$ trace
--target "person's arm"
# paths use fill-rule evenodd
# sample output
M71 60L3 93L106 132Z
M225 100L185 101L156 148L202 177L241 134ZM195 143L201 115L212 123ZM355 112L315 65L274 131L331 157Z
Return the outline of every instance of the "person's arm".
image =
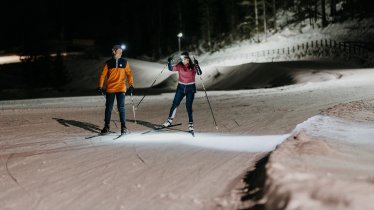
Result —
M173 70L173 67L171 63L173 59L173 57L169 57L167 61L168 61L167 66L168 64L168 70L171 71Z
M102 88L104 83L105 77L106 77L108 72L108 67L106 63L105 65L100 75L99 74L99 78L98 87L101 88Z
M127 78L127 82L131 88L132 87L134 86L133 77L133 75L129 64L128 61L125 68L125 73Z

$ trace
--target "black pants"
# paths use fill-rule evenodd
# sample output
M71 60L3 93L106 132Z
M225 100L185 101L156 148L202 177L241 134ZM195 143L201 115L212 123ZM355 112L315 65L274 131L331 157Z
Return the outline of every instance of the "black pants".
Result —
M125 126L125 115L125 92L117 92L115 93L106 93L106 99L105 118L105 124L109 125L111 120L111 116L115 97L117 98L117 106L119 113L121 124L123 126Z

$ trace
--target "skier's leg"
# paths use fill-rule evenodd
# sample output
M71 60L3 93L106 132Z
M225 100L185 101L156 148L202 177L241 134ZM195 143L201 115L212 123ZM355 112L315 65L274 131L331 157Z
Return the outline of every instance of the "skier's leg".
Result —
M105 117L104 121L105 123L104 127L101 131L101 134L107 134L109 132L110 128L111 113L113 108L113 106L115 95L114 93L107 93L106 96L106 100Z
M188 92L186 95L186 104L187 114L188 112L189 123L193 123L193 111L192 107L194 99L195 93L193 92Z
M115 94L113 93L107 93L106 96L106 104L105 113L105 117L104 122L105 120L105 125L109 125L110 124L111 116L112 111L115 97Z
M183 89L179 88L179 84L178 87L176 91L172 106L171 107L168 118L163 124L164 127L166 127L170 126L175 116L177 109L177 108L180 104L182 100L185 95Z
M188 115L189 121L188 127L189 131L194 131L193 118L193 107L192 109L195 94L196 92L196 86L194 85L189 85L186 92L186 107Z
M175 117L176 111L178 107L183 99L185 95L185 92L184 94L183 89L177 88L177 89L172 105L170 110L169 115L168 117L172 119Z
M117 107L119 114L121 125L125 125L126 124L126 120L125 116L126 118L125 109L125 93L123 92L118 92L116 93L117 103Z
M125 106L125 93L123 92L118 92L117 94L116 92L117 102L117 106L119 113L120 120L121 124L121 134L123 134L127 133L126 121Z

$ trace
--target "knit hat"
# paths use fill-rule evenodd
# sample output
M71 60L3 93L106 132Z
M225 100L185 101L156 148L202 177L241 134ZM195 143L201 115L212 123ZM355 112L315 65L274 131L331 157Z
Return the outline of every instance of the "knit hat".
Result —
M115 50L121 49L122 51L122 49L121 45L115 45L112 47L112 51L113 53L117 51Z
M187 58L191 60L188 52L182 52L181 55L181 59L184 60L182 59Z

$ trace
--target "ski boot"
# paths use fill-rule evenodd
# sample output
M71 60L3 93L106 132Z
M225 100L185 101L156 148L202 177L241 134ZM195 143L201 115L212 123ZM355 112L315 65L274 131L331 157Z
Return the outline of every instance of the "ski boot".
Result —
M108 124L105 124L104 128L101 130L100 135L105 135L109 133L110 132L110 128Z
M172 123L173 118L172 120L172 118L168 118L162 125L162 127L169 127Z
M194 132L194 126L192 122L190 122L188 126L188 130L191 132Z
M188 128L188 132L194 137L195 137L194 129L193 122L189 122Z
M126 126L125 125L121 125L121 135L124 135L128 133L128 130Z

